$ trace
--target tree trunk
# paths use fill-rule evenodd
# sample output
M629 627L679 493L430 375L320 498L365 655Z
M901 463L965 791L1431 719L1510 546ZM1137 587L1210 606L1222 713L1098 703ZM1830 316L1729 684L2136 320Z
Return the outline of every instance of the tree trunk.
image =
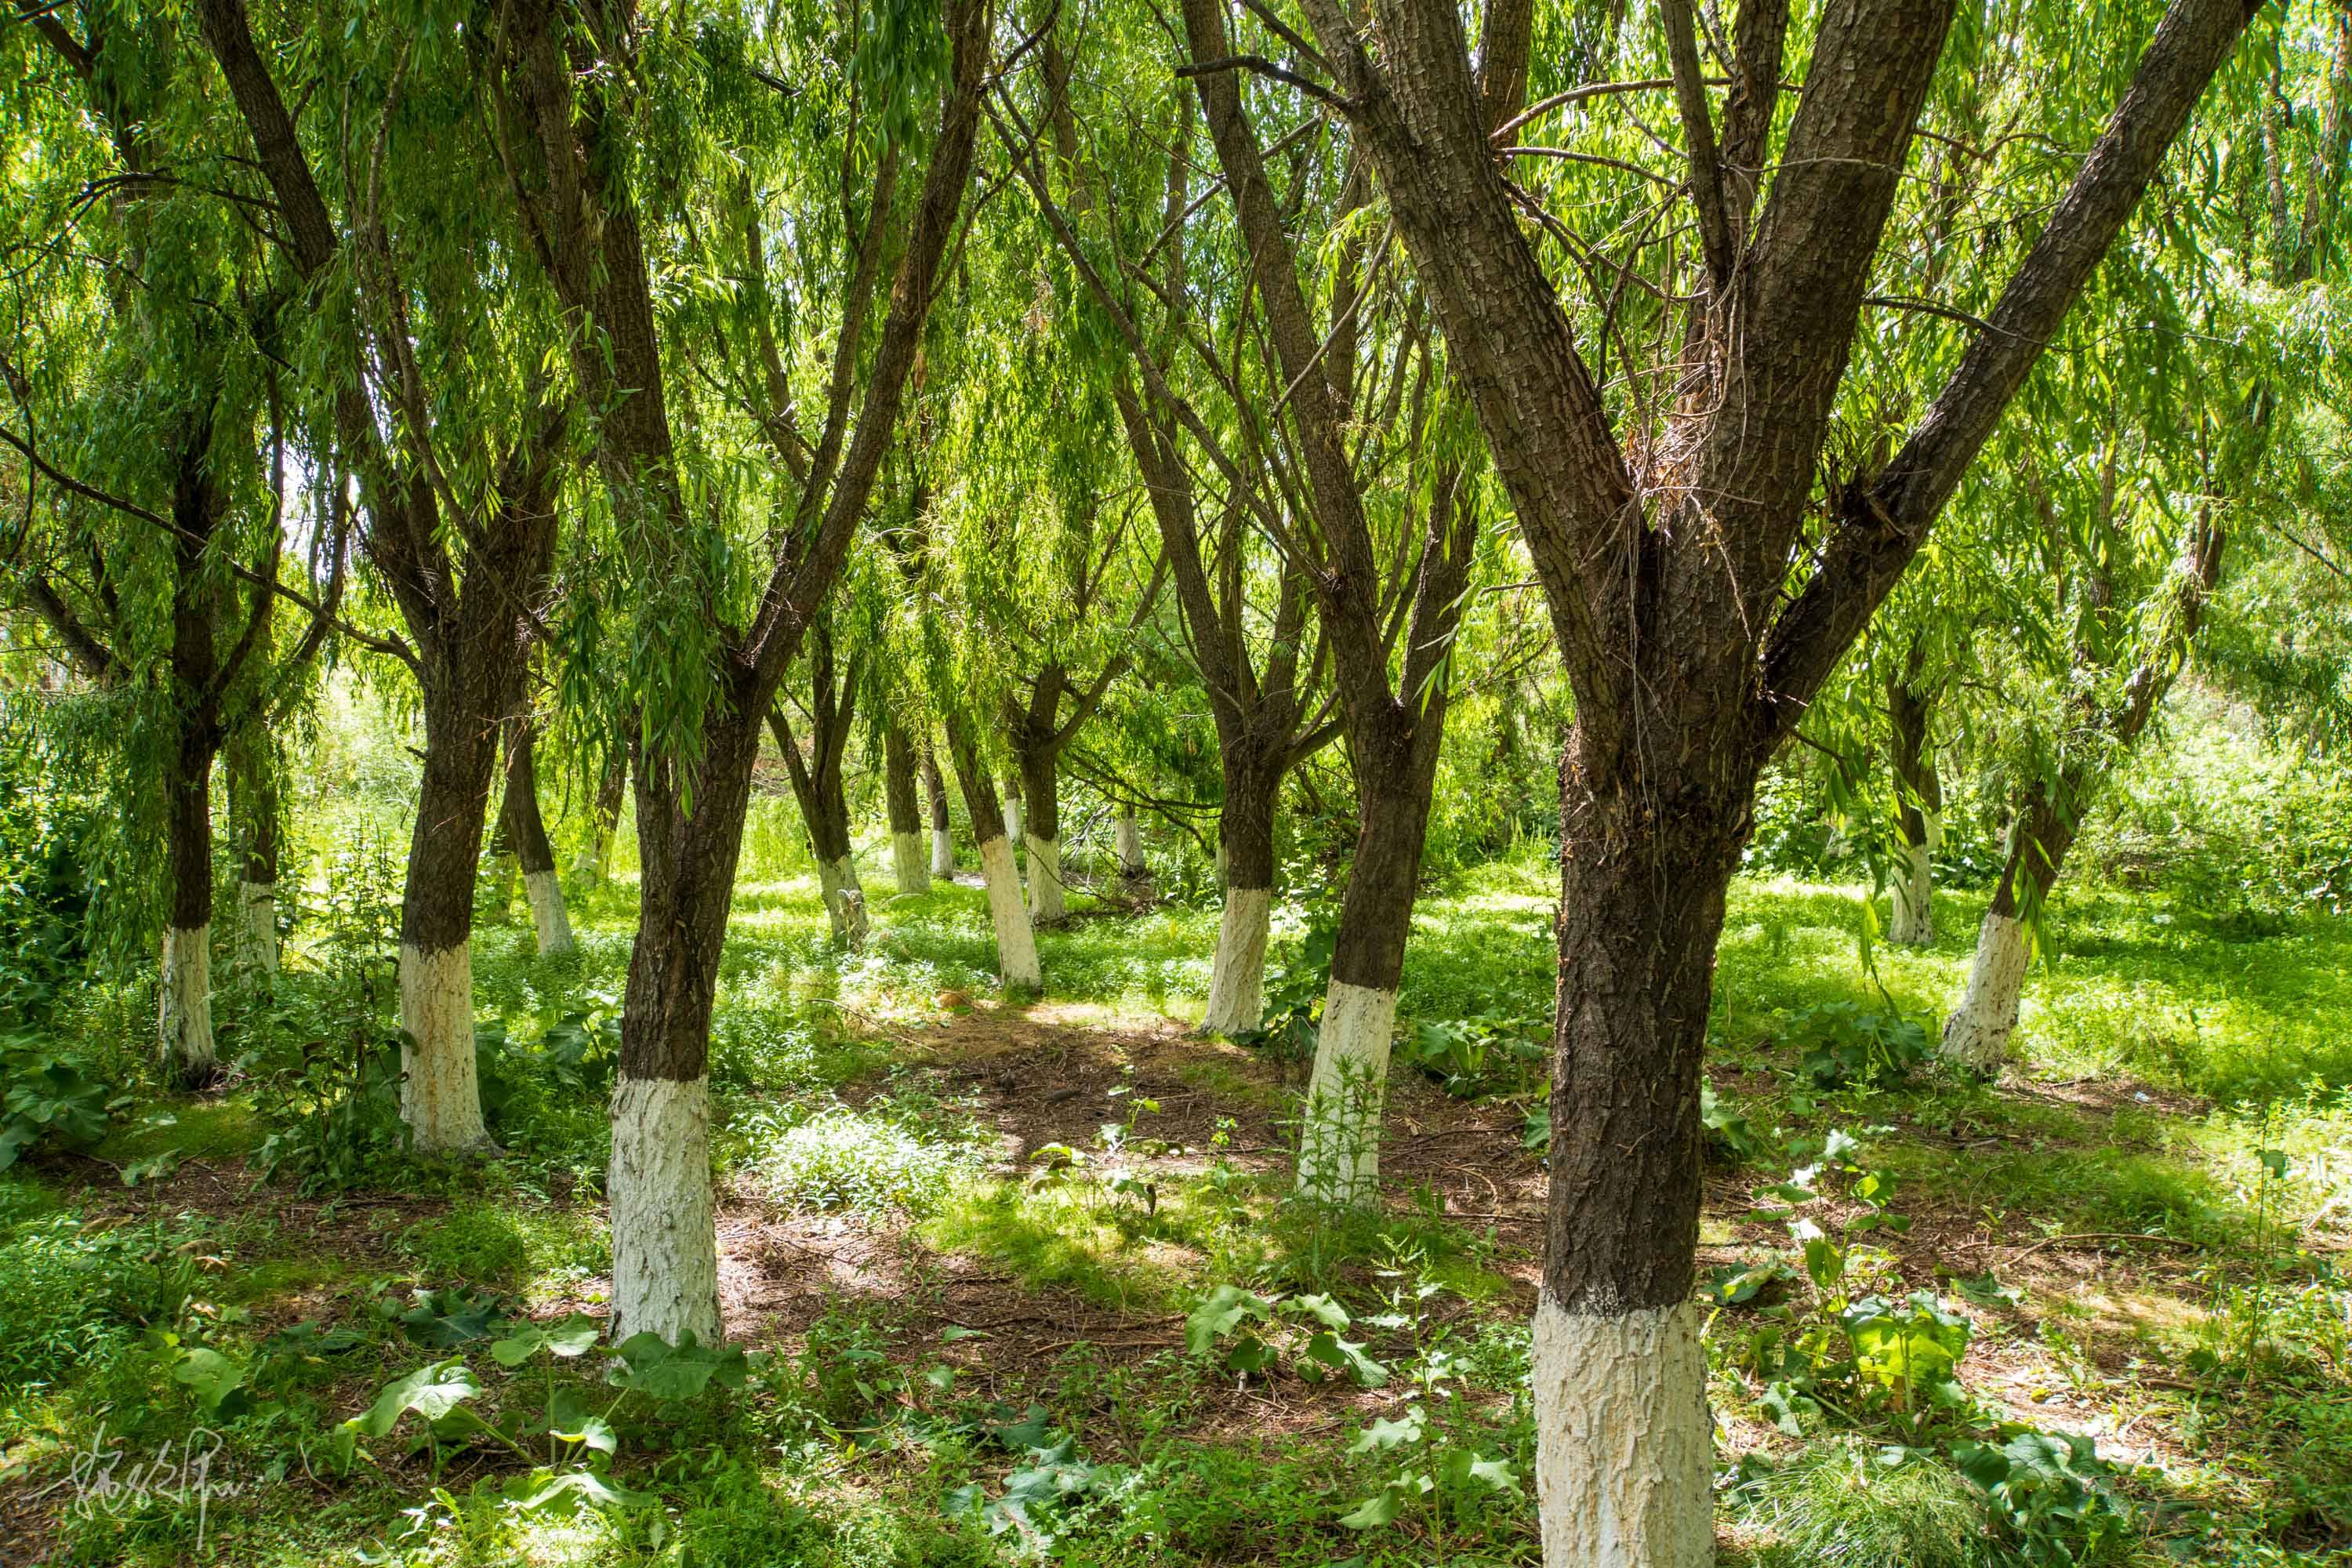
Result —
M1576 733L1563 774L1563 840L1551 1178L1546 1271L1536 1318L1533 1384L1538 1436L1538 1473L1547 1562L1592 1562L1596 1531L1616 1542L1623 1563L1699 1565L1712 1560L1711 1447L1697 1307L1691 1301L1702 1183L1698 1093L1715 959L1727 887L1748 830L1752 776L1736 766L1678 779L1633 767L1630 780L1606 776L1607 758L1584 758Z
M834 942L851 948L862 947L869 931L862 888L856 868L840 761L851 717L846 704L836 716L828 704L821 704L814 769L803 761L792 730L780 707L771 710L769 726L785 762L808 834ZM829 674L820 671L819 679L829 679Z
M478 862L499 750L499 691L486 689L495 677L487 661L462 654L427 670L424 696L425 756L403 904L399 966L400 1017L404 1037L402 1111L420 1152L463 1155L493 1150L479 1103L471 989L470 940Z
M1983 921L1960 1001L1945 1024L1938 1052L1946 1062L1988 1077L1999 1074L2019 1019L2023 984L2031 965L2033 948L2026 920L2054 884L2072 845L2084 791L2066 780L2055 786L2036 786L2014 825L2001 877Z
M1889 936L1893 942L1923 947L1934 945L1932 908L1933 879L1930 854L1939 836L1940 783L1927 739L1931 703L1927 696L1915 690L1902 674L1894 674L1887 682L1892 766L1898 789L1898 824L1905 858L1895 887Z
M536 790L535 747L536 724L528 716L513 722L513 739L508 752L502 819L509 841L513 847L535 929L538 953L542 957L572 952L575 945Z
M1002 981L1007 988L1041 988L1042 973L1029 911L1024 901L1010 840L1001 826L1011 808L998 798L993 783L962 722L950 722L950 756L972 823L998 949Z
M1022 778L1021 805L1025 808L1028 887L1033 919L1037 925L1055 925L1066 919L1066 888L1062 868L1059 822L1058 779L1054 747L1024 747L1019 761ZM1018 807L1008 825L1021 815Z
M1130 883L1139 882L1149 876L1149 868L1143 850L1139 816L1133 805L1122 803L1117 808L1115 822L1116 847L1122 879Z
M1355 759L1360 828L1335 940L1332 967L1299 1135L1297 1191L1316 1202L1339 1205L1368 1204L1377 1198L1379 1142L1397 997L1422 858L1437 755L1447 703L1441 689L1415 714L1407 704L1360 738ZM1241 886L1243 843L1227 840L1232 887Z
M930 872L934 878L951 881L955 874L954 851L948 792L934 753L928 746L924 750L921 764L923 783L927 797L931 837Z
M709 1143L708 1045L710 1021L759 736L760 710L737 691L732 704L708 720L687 811L687 782L675 761L640 759L635 783L641 866L639 931L633 947L624 1009L620 1070L612 1107L613 1151L607 1183L614 1249L614 1339L649 1331L676 1344L688 1331L707 1344L721 1337Z
M1005 836L1012 845L1020 845L1024 830L1024 805L1022 783L1017 773L1007 780L1002 804L1001 819Z
M510 919L520 877L519 862L507 820L502 792L499 811L492 827L489 852L490 902L484 913L488 920L502 923Z
M886 804L892 841L893 868L897 889L901 895L928 893L931 876L922 843L923 825L913 751L904 731L893 723L884 731Z
M1274 811L1278 779L1234 756L1226 747L1224 795L1219 826L1219 852L1230 872L1224 884L1223 907L1202 1028L1229 1036L1256 1030L1263 1022L1265 963L1270 921Z
M246 731L228 748L232 803L237 826L239 873L237 963L252 973L272 977L279 972L280 956L277 918L277 889L279 860L280 809L272 745L267 737Z
M608 879L611 849L626 786L626 753L616 747L606 762L592 807L588 838L575 862L574 882L583 887L601 887Z
M166 780L166 847L172 882L162 947L159 994L159 1038L167 1072L176 1087L192 1090L207 1087L217 1074L210 1002L210 931L213 900L209 793L214 751L208 726L184 721Z

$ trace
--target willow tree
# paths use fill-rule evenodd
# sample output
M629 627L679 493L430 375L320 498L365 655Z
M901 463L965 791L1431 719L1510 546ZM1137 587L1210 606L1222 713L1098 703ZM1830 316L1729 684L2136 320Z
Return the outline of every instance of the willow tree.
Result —
M1832 447L1842 392L1881 268L1897 273L1910 224L1889 226L1954 17L1950 0L1833 0L1804 18L1771 1L1742 7L1706 62L1691 6L1667 0L1624 81L1569 84L1519 115L1496 112L1526 74L1528 0L1496 0L1475 62L1459 7L1436 0L1301 0L1313 33L1297 63L1366 150L1445 338L1450 369L1476 411L1548 599L1577 709L1562 766L1562 874L1549 1242L1533 1352L1544 1552L1549 1563L1704 1563L1713 1556L1710 1437L1692 1270L1700 1199L1700 1070L1727 889L1749 834L1758 776L1906 566L2252 18L2245 0L2179 0L2157 28L2104 131L2084 146L2084 91L2108 91L2125 31L2107 16L2095 40L2061 16L2009 20L2003 46L2045 51L2052 32L2074 45L2007 105L2021 131L2080 151L2047 208L2003 214L2027 239L2014 270L1957 353L1910 371L1941 384L1884 459ZM1657 82L1681 132L1678 167L1657 171L1652 141L1582 134L1572 147L1528 140L1544 115L1616 116L1641 82ZM1556 284L1539 243L1591 271ZM1514 168L1554 168L1549 190L1515 180ZM1985 46L1978 15L1958 41ZM1776 110L1793 73L1794 111Z
M1179 282L1166 287L1139 263L1122 266L1118 223L1095 240L1089 213L1132 209L1082 155L1068 155L1068 193L1059 194L1043 164L1043 147L1072 139L1049 58L1044 142L1008 98L1001 115L1037 205L1086 290L1129 356L1150 405L1130 395L1129 444L1143 465L1196 636L1214 599L1182 558L1191 529L1167 480L1180 458L1165 434L1180 427L1237 507L1278 546L1315 604L1356 784L1359 829L1342 905L1299 1152L1300 1190L1326 1202L1361 1202L1376 1190L1379 1133L1400 979L1447 703L1448 658L1480 539L1480 465L1448 409L1438 350L1414 291L1391 286L1370 224L1369 169L1346 148L1318 147L1316 120L1286 128L1273 142L1289 180L1278 190L1255 112L1238 92L1223 13L1209 4L1185 7L1189 65L1213 156L1223 173L1232 267L1211 272L1199 247L1168 261ZM1228 907L1250 919L1272 869L1228 862ZM1194 215L1170 162L1150 167L1173 232ZM1200 385L1231 410L1213 420L1164 361L1179 353L1199 362ZM1334 225L1333 264L1311 267L1297 236L1307 221ZM1148 334L1136 300L1160 295L1171 317L1160 340ZM1219 302L1218 318L1194 326L1181 301L1188 289ZM1188 110L1175 121L1188 142L1193 123ZM1297 761L1291 744L1266 760ZM1210 345L1228 339L1231 363Z
M641 874L638 925L626 985L608 1184L614 1253L613 1333L716 1339L720 1331L709 1151L708 1036L754 762L772 697L842 568L886 451L967 183L989 40L986 6L966 0L845 27L832 17L641 18L631 6L533 2L492 9L481 18L490 111L509 192L532 258L565 306L567 357L586 405L624 573L638 728L632 742ZM729 289L728 344L784 342L792 321L813 334L803 353L733 356L730 397L686 427L666 351L677 325L655 301L653 259L709 282L773 262L777 231L793 234L796 309L759 287ZM731 452L736 487L712 482ZM735 568L747 556L767 563L748 579Z
M214 896L211 784L224 744L249 745L288 678L319 649L341 584L340 508L325 507L312 535L310 577L324 602L287 583L289 458L325 467L279 395L269 253L234 174L234 129L211 110L180 25L96 5L72 17L28 7L6 35L26 69L10 77L11 116L36 132L10 213L9 254L27 258L18 275L18 340L0 353L0 375L23 429L0 428L20 467L21 523L6 552L8 595L51 626L63 658L123 710L126 826L141 837L160 796L162 878L158 1030L166 1074L184 1088L206 1085L217 1071L210 1007ZM278 596L301 598L312 611L310 629L284 647L273 613ZM255 299L252 311L223 310L222 299Z
M575 946L550 838L540 803L538 746L541 724L536 714L526 710L509 720L499 819L520 878L533 924L537 952L542 957L572 952Z
M283 37L257 40L244 0L200 0L201 31L245 126L276 217L269 229L296 289L283 324L339 458L357 481L363 555L397 610L408 638L383 644L416 679L426 740L400 918L399 989L404 1064L402 1111L420 1152L465 1155L490 1149L477 1082L470 944L476 871L505 721L518 708L556 536L555 496L566 468L569 394L541 371L557 335L548 291L484 261L518 249L518 230L481 193L499 178L499 163L475 115L467 37L445 18L391 35L325 14ZM332 105L296 124L279 71L289 76L296 101ZM347 88L360 79L384 84L364 102Z
M805 666L805 700L788 679L788 695L772 704L769 721L807 832L834 941L851 947L863 946L869 931L864 894L856 871L845 771L869 666L866 638L856 639L846 650L837 647L834 614L821 609L810 631ZM800 708L801 731L809 737L809 753L804 757L786 702Z

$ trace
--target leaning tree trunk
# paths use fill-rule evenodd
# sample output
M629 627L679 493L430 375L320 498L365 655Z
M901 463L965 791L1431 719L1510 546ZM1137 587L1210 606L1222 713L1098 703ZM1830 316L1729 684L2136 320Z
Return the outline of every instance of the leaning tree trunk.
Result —
M489 906L484 913L492 921L503 922L510 918L520 877L519 860L501 797L500 806L492 828L489 849L490 869Z
M209 788L215 750L206 723L184 722L168 767L166 784L166 848L172 880L161 954L158 1030L165 1068L176 1087L192 1089L207 1087L217 1074L210 1002L210 930L213 909Z
M793 732L780 708L769 716L770 729L783 758L806 828L834 942L853 948L862 947L870 933L863 892L857 875L838 752L846 736L818 733L816 766L813 770L803 763ZM845 710L841 716L845 732L849 716Z
M515 721L513 741L508 751L502 824L514 850L535 930L538 953L542 957L572 952L575 945L536 790L535 747L536 725L527 718Z
M903 730L891 723L884 731L886 804L892 841L893 869L899 894L923 894L929 890L931 871L922 844L923 825L914 752Z
M993 782L961 724L950 724L950 740L951 759L972 823L999 953L1001 979L1008 988L1041 988L1042 972L1029 911L1024 903L1010 841L1002 826L1011 807L1000 801Z
M588 837L574 865L574 881L581 887L600 887L608 879L611 850L626 787L626 752L617 745L604 765L592 808Z
M1299 1135L1297 1191L1316 1202L1339 1205L1368 1204L1377 1196L1380 1134L1399 986L1418 879L1446 700L1441 689L1415 715L1392 715L1356 753L1360 828L1335 939L1332 967ZM1229 887L1240 886L1242 844L1227 842Z
M956 874L949 794L934 753L926 746L921 762L922 778L927 798L931 840L930 873L934 878L951 881Z
M1895 886L1888 938L1896 944L1932 947L1935 939L1932 909L1933 878L1930 856L1940 836L1941 785L1927 739L1930 701L1896 675L1888 683L1892 767L1899 792L1897 819L1905 858Z
M250 973L274 977L280 969L280 952L276 914L280 851L280 803L271 740L247 727L228 747L231 796L237 826L239 875L236 963Z
M1025 806L1025 842L1030 907L1034 921L1039 925L1057 924L1067 918L1059 829L1058 779L1055 749L1049 746L1026 748L1020 758L1021 800L1007 822L1010 832Z
M675 1344L689 1332L705 1344L721 1338L709 1150L708 1048L710 1021L759 736L759 712L738 691L735 703L709 721L689 791L677 762L639 762L635 792L641 861L640 921L627 978L618 1078L612 1104L613 1148L607 1184L614 1252L613 1339L650 1331Z
M1224 794L1219 826L1219 852L1226 871L1223 911L1202 1028L1230 1036L1255 1031L1263 1022L1265 964L1270 921L1276 779L1229 756L1225 769Z
M1574 737L1563 778L1562 895L1557 930L1559 963L1551 1113L1554 1130L1545 1272L1535 1320L1531 1373L1546 1561L1590 1563L1595 1536L1625 1544L1629 1563L1703 1564L1713 1557L1711 1437L1699 1307L1692 1300L1702 1178L1697 1100L1715 958L1727 886L1747 832L1749 777L1674 781L1586 773ZM1660 798L1661 783L1687 784Z
M1945 1024L1938 1052L1945 1061L1987 1077L1999 1073L2019 1019L2023 984L2031 966L2033 947L2026 918L2053 886L2074 839L2080 790L2068 778L2054 785L2036 786L2016 821L2001 876L1983 920L1961 1000Z

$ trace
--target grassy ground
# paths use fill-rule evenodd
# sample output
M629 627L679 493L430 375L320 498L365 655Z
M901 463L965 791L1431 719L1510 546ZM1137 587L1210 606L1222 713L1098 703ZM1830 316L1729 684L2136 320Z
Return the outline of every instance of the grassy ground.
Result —
M509 1157L486 1170L422 1170L372 1153L351 1191L257 1183L246 1157L288 1122L283 1074L203 1100L128 1110L91 1155L38 1155L0 1182L0 1562L519 1563L1387 1563L1533 1562L1525 1333L1541 1242L1543 1170L1522 1136L1536 1095L1515 1051L1546 1035L1552 991L1548 868L1502 862L1430 891L1415 925L1380 1213L1318 1215L1282 1203L1292 1062L1194 1035L1215 911L1096 904L1041 940L1048 994L1021 1005L999 997L979 889L874 900L877 940L863 955L834 954L810 884L755 884L740 893L713 1040L727 1328L752 1357L682 1377L534 1346L520 1331L603 1312L610 1256L594 1187L605 1156L596 1050L558 1063L562 1042L609 1039L633 913L620 891L580 901L581 954L541 963L520 925L485 924L476 961ZM2340 923L2236 942L2157 897L2105 893L2068 901L2030 987L2016 1071L1990 1088L1912 1072L1820 1081L1807 1052L1843 1038L1897 1043L1958 990L1978 905L1946 900L1933 951L1860 952L1849 890L1753 879L1735 889L1719 969L1703 1272L1720 1300L1708 1323L1726 1552L1764 1563L2316 1563L2352 1556L2352 1295L2337 1272L2352 1222L2352 1121L2331 1088L2352 1079L2352 966ZM427 1365L448 1397L339 1451L336 1432L394 1380ZM1455 1094L1402 1059L1420 1047L1486 1051ZM1277 911L1276 965L1297 956L1308 912ZM625 1500L581 1507L578 1458ZM345 984L324 964L285 994ZM136 1027L97 1007L91 1029Z

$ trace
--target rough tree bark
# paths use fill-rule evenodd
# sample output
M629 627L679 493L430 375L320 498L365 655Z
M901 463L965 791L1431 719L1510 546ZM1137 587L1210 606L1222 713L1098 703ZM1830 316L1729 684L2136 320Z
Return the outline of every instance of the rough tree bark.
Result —
M1698 242L1683 340L1667 342L1675 405L1623 441L1533 247L1491 143L1496 119L1474 73L1459 8L1442 0L1302 0L1308 20L1444 334L1452 374L1475 407L1549 603L1578 712L1562 765L1562 884L1548 1258L1535 1329L1533 1380L1544 1556L1550 1568L1696 1568L1713 1559L1710 1439L1692 1284L1700 1184L1699 1071L1725 890L1749 833L1756 775L1885 598L2140 195L2252 14L2244 0L2176 0L2123 101L1912 436L1881 470L1831 485L1828 518L1815 510L1822 454L1876 251L1952 12L1947 0L1832 0L1818 12L1803 93L1783 135L1772 134L1790 10L1770 1L1740 8L1730 28L1732 89L1715 124L1686 6L1669 1L1664 20Z

